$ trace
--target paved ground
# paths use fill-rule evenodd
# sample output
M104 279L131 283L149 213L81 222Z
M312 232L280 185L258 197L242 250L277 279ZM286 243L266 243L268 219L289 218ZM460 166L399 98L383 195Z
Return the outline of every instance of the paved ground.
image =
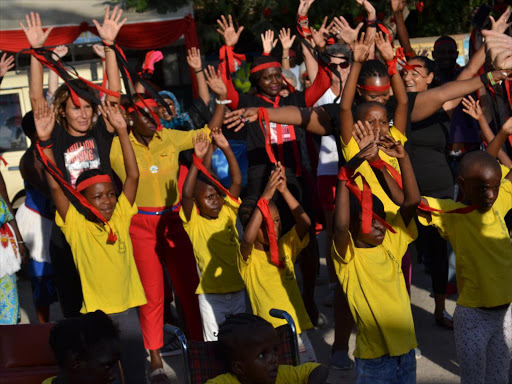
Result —
M459 383L458 368L456 360L453 332L437 327L434 321L433 315L434 301L430 296L430 277L424 273L423 266L414 262L413 266L412 307L417 337L422 356L417 361L417 384L444 384ZM315 349L319 361L328 365L330 357L330 347L334 338L332 309L320 305L320 309L327 317L329 321L327 328L310 331L310 338ZM31 300L30 287L30 282L20 277L19 283L22 312L22 322L36 322L35 314ZM183 383L183 364L180 356L165 357L168 372L174 378L173 383ZM316 293L317 300L320 304L327 293L327 275L323 258ZM350 371L342 371L330 370L329 383L354 383L354 374ZM62 318L58 305L53 305L51 309L51 320L58 320ZM455 306L454 300L447 300L447 311L452 314ZM355 332L350 339L350 349L354 350L355 340Z

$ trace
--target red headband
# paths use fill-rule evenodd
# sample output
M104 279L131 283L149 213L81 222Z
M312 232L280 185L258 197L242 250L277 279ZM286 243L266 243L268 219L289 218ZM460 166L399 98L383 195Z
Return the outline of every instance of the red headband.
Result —
M370 91L380 92L384 92L390 89L391 86L389 82L387 84L380 86L373 86L357 85L358 88L363 90Z
M251 75L252 74L269 68L274 68L278 67L281 68L281 64L278 62L271 62L263 64L262 64L255 67L250 70Z
M112 180L109 175L97 175L84 180L77 185L76 188L77 191L80 192L92 185L99 183L112 183Z
M135 111L139 108L145 109L143 108L150 107L158 107L158 106L157 102L153 99L145 99L139 101L132 106L128 107L127 111L128 113L137 112Z

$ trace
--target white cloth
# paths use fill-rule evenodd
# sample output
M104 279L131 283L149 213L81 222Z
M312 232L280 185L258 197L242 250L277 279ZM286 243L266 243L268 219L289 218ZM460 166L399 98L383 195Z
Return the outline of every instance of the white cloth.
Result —
M300 81L300 67L301 66L297 65L289 70L296 76L297 80L297 91L302 91L302 85Z
M0 236L0 278L11 275L15 273L20 270L21 260L13 228L8 222L4 224L6 231L11 233L2 233Z
M42 216L36 212L30 209L23 203L18 209L16 216L16 220L21 234L25 242L25 245L29 251L32 259L38 262L44 262L51 263L49 250L52 228L52 221Z
M330 175L338 175L338 154L335 139L333 135L328 136L322 136L317 169L317 176ZM333 103L337 95L336 96L330 87L318 101L317 100L316 106L320 106Z
M225 320L227 315L246 312L245 297L245 290L236 292L220 294L199 294L198 298L203 327L203 336L205 341L216 341L220 323L221 325Z

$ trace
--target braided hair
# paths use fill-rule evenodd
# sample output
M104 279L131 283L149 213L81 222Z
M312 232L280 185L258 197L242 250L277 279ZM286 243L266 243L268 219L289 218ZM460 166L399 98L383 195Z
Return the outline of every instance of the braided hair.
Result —
M374 77L387 77L389 78L387 66L379 60L369 60L364 62L362 66L358 79L358 84L362 85L366 84L367 79Z
M238 313L236 314L226 316L226 320L220 325L218 333L218 341L221 349L230 362L240 355L240 349L259 341L253 336L257 334L257 330L266 329L274 329L270 323L261 317L247 313Z

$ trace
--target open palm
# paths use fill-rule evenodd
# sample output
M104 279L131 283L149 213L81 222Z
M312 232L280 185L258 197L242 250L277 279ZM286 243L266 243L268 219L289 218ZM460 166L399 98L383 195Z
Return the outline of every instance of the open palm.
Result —
M116 38L119 31L124 24L128 20L125 18L121 21L120 21L123 11L116 5L110 15L110 8L108 5L105 10L105 15L104 20L102 25L99 24L97 20L94 19L93 22L97 29L99 35L105 42L109 44L113 44Z
M31 47L34 48L41 48L44 44L49 35L53 28L52 26L45 31L43 31L40 17L38 13L30 12L30 15L25 15L27 26L26 28L21 21L19 24L24 32Z

